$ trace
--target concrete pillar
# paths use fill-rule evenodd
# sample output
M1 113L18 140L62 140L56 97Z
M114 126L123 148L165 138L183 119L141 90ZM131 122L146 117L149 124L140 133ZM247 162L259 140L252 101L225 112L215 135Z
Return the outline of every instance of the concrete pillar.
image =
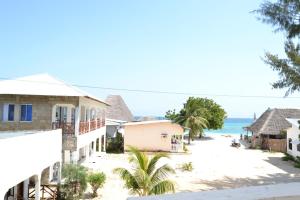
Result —
M17 198L18 190L17 184L15 187L14 185L14 198Z
M53 169L54 165L50 165L49 168L49 181L50 183L53 179Z
M65 107L67 108L67 123L71 123L72 119L71 121L72 115L72 107L70 106Z
M59 166L58 173L57 182L60 183L61 182L61 178L62 166L62 162L59 162Z
M104 142L103 144L104 148L103 146L103 151L106 152L106 134L104 134L103 136L104 138Z
M101 144L102 146L101 142L101 138L102 137L98 138L98 143L99 147L98 152L101 152Z
M79 134L80 121L81 117L80 118L81 111L81 107L80 105L76 107L75 110L75 135L78 136Z
M85 150L86 160L90 159L89 158L89 145L87 145L86 147L85 145Z
M90 132L90 113L91 111L89 107L87 110L86 108L87 116L88 128L88 132Z
M52 122L55 122L56 120L56 106L55 104L52 108Z
M23 198L24 200L28 200L28 197L29 193L28 195L29 185L29 179L26 179L23 183Z
M71 152L71 161L73 164L77 164L77 163L79 159L79 150Z
M40 192L41 186L40 188L41 184L41 175L36 175L35 178L35 200L40 200Z

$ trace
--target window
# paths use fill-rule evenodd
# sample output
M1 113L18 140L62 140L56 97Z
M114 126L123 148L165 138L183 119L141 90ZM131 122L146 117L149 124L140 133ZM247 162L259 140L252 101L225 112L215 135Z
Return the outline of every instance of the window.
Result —
M3 121L14 121L15 105L13 104L4 104L3 113Z
M32 105L30 104L24 104L22 105L21 106L21 117L20 121L32 121Z
M292 139L290 137L288 140L288 146L291 151L292 149Z

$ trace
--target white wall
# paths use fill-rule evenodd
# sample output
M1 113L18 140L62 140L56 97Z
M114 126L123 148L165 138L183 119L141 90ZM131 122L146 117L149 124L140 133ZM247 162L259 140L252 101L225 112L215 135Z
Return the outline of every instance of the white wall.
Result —
M39 132L32 134L4 139L0 139L0 157L1 161L0 168L0 190L6 192L10 188L34 175L41 175L42 170L57 162L61 162L62 143L62 139L61 130L55 130L51 131L47 131Z
M297 144L299 144L299 137L300 131L298 126L292 125L292 127L287 130L287 153L296 157L296 156L300 156L300 152L298 151L297 150ZM293 139L292 140L292 150L289 149L289 138Z
M83 147L90 144L91 142L96 141L97 138L101 138L102 135L106 136L106 127L102 127L99 129L97 129L93 131L80 135L77 136L77 150L78 150Z

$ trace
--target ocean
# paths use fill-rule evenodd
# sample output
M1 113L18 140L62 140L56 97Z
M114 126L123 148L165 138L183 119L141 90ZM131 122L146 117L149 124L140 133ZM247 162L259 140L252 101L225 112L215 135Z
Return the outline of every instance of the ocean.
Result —
M227 120L226 118L224 125L222 129L216 130L205 130L205 133L208 134L243 134L247 133L243 130L243 127L250 125L253 121L253 119L249 118L228 118Z

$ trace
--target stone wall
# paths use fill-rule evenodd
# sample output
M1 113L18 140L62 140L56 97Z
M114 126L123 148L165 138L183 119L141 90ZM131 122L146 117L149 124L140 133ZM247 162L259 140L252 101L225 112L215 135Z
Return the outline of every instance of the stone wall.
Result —
M0 131L5 131L28 130L47 130L52 129L52 109L55 104L71 104L77 106L79 101L79 97L59 97L41 96L19 95L0 95ZM20 104L32 104L32 122L20 122ZM4 104L8 103L15 104L14 122L3 122L3 112Z

